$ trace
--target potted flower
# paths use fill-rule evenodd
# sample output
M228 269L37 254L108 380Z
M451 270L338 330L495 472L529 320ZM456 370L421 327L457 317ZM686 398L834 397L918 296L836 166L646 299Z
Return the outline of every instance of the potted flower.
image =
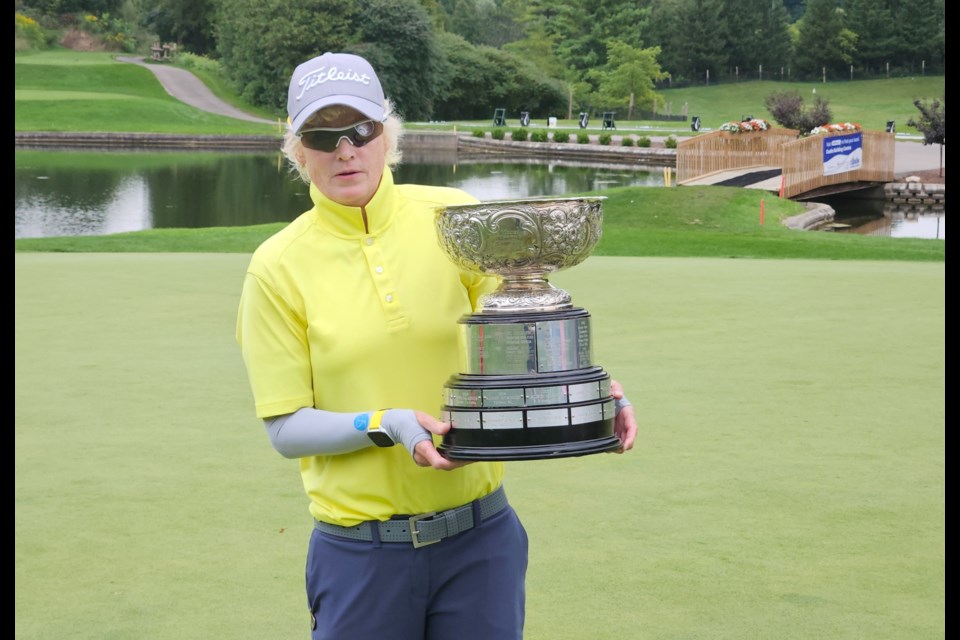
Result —
M762 119L755 118L739 122L727 122L720 126L719 130L731 133L738 133L761 132L769 129L768 123Z
M837 133L843 133L857 131L861 131L861 125L858 123L845 122L841 123L826 124L813 128L809 133L809 135L819 135Z

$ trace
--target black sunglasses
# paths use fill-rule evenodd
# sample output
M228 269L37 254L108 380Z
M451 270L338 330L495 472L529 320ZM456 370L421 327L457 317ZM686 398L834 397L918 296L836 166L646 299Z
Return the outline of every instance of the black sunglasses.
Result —
M315 128L302 130L298 135L304 147L313 150L328 152L336 151L341 139L345 138L356 147L361 147L381 135L383 131L383 123L368 120L342 128Z

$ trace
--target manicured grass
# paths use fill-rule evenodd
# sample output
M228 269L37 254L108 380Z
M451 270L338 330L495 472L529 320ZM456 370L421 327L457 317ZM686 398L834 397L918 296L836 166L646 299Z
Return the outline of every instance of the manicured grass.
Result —
M506 488L531 537L526 640L729 639L934 640L945 636L945 263L594 256L552 279L593 315L594 359L624 384L638 412L641 429L636 450L622 456L606 454L561 460L508 463ZM302 570L311 523L295 463L274 453L254 412L240 355L232 334L247 254L167 253L15 254L15 635L19 640L228 638L250 640L309 637Z
M908 119L919 117L919 112L913 104L914 99L944 98L945 94L945 76L914 77L873 80L842 80L823 83L804 83L769 81L716 85L717 86L667 90L662 92L666 100L673 105L674 113L678 113L681 106L687 103L689 115L701 115L702 126L715 129L726 121L738 121L746 114L775 123L763 104L768 95L785 91L795 92L803 98L805 105L812 106L817 95L827 101L834 117L833 122L858 122L867 130L884 130L888 120L895 120L898 133L918 133L915 129L906 125Z
M147 132L162 133L260 135L277 134L277 126L244 121L213 114L190 107L168 95L151 71L138 65L112 60L108 54L57 51L15 56L15 131Z

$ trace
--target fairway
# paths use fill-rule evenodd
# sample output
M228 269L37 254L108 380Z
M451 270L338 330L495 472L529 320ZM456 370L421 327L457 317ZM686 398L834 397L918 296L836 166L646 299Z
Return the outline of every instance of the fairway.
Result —
M526 640L742 639L943 639L945 630L945 262L595 257L551 279L592 314L594 359L624 385L637 410L640 434L631 454L507 463L506 489L530 536ZM311 525L296 463L276 454L254 413L241 356L232 334L247 254L161 253L15 253L15 621L18 640L219 638L265 640L309 637L303 584L304 556Z

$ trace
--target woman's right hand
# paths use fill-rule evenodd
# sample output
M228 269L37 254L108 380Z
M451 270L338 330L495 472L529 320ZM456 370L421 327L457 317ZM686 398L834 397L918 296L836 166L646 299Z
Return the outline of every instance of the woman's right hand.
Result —
M422 411L399 409L390 409L384 413L380 428L396 443L401 444L407 448L418 466L429 467L440 470L451 470L460 468L469 462L463 461L456 461L445 458L436 448L432 435L442 436L448 432L451 427L450 423L443 422Z
M414 460L419 466L430 467L440 470L451 470L459 468L470 462L468 461L457 461L446 458L437 450L432 439L418 442L413 453ZM431 433L442 436L448 432L451 427L450 423L440 421L428 414L416 411L417 418L422 427Z

